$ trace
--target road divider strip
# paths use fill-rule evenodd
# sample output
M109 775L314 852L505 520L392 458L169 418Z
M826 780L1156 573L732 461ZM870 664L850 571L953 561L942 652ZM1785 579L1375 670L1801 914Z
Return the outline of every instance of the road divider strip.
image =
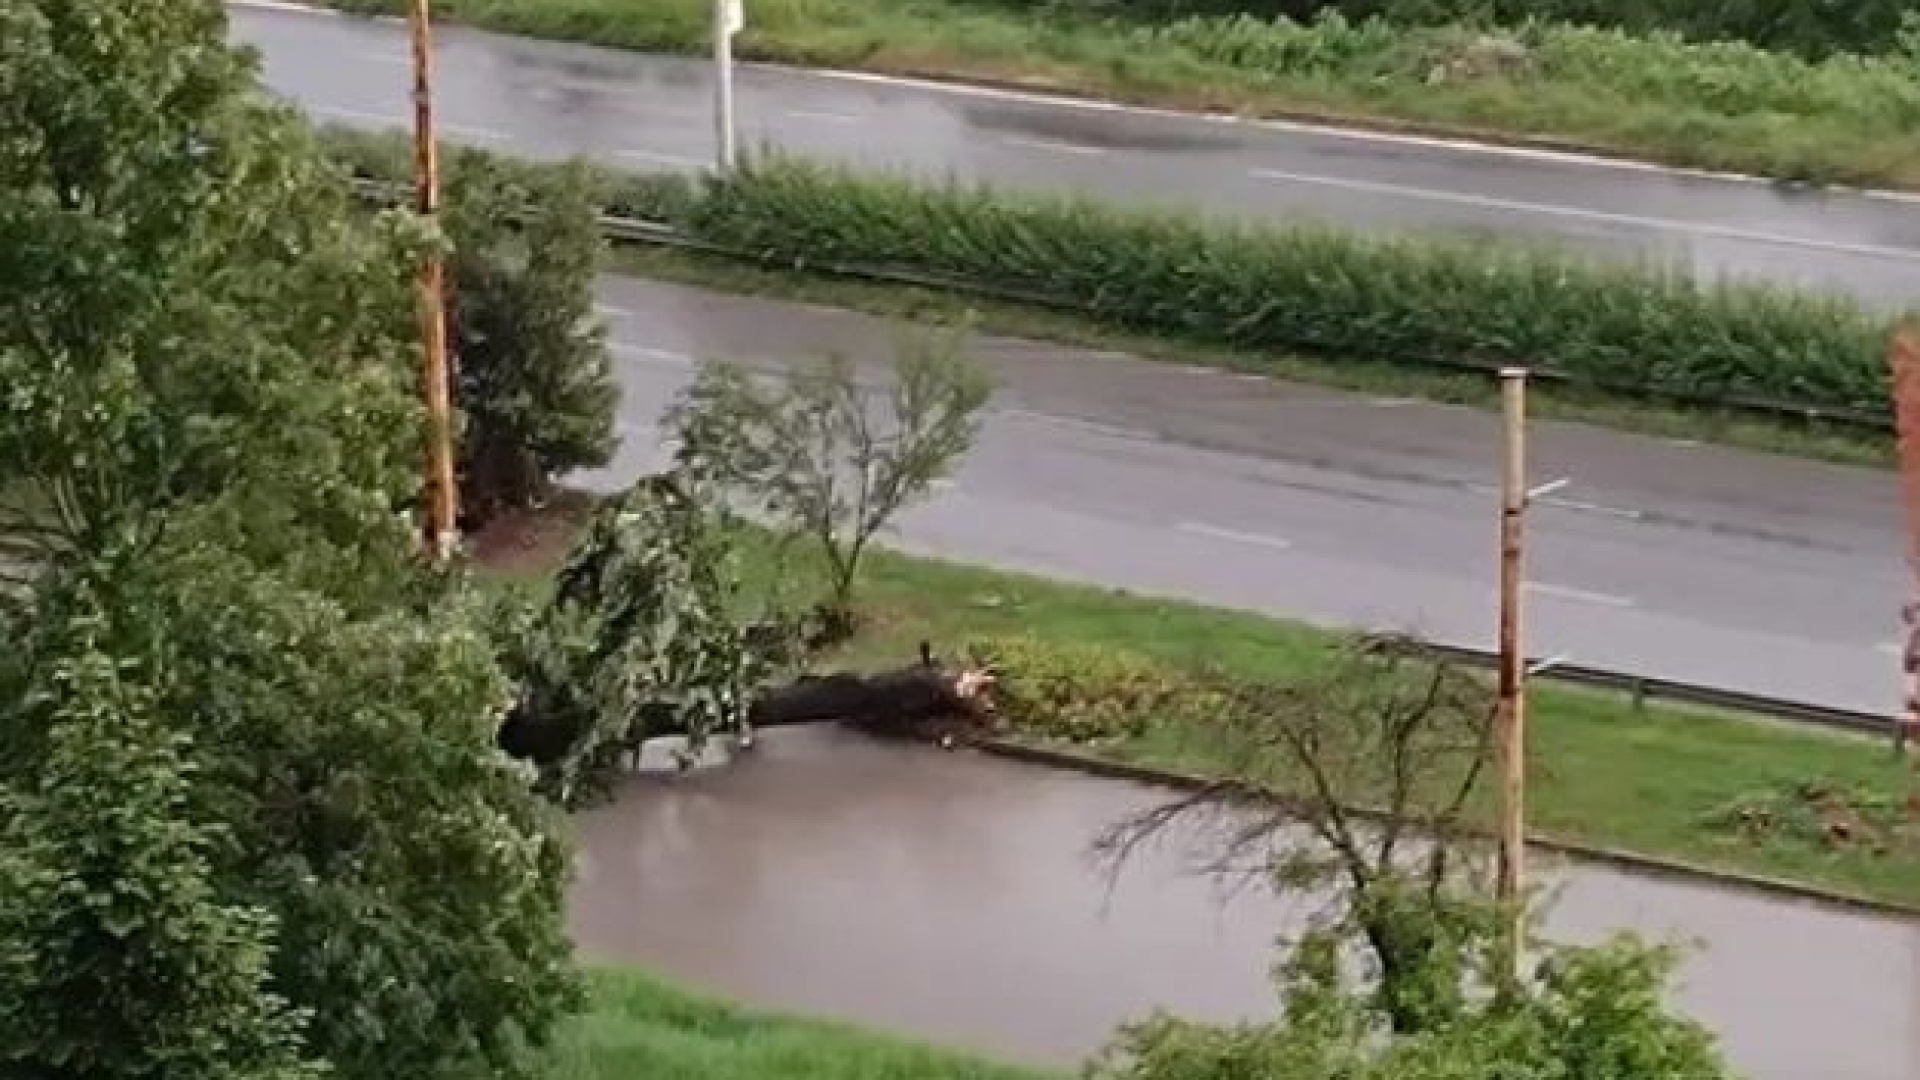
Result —
M786 270L885 281L1065 311L1122 329L1259 353L1311 355L1342 364L1410 366L1489 374L1505 364L1524 364L1540 382L1631 401L1677 404L1712 415L1743 414L1843 430L1879 440L1892 432L1883 354L1893 321L1845 299L1750 283L1701 283L1683 272L1604 264L1536 251L1441 240L1383 240L1321 227L1233 227L1188 215L1131 211L1077 201L1018 197L984 189L923 185L776 157L750 162L728 180L672 174L604 176L605 233L617 242L672 246ZM367 180L393 182L408 176L404 142L394 135L333 130L325 136L332 151ZM550 168L465 147L449 155L483 154L499 167Z

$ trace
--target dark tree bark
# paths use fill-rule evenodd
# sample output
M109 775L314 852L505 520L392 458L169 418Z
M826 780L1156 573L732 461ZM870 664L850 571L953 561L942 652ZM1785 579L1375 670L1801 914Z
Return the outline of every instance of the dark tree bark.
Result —
M915 738L935 738L983 728L992 719L991 676L979 669L951 667L935 662L924 643L919 663L874 673L839 672L817 676L803 676L792 683L763 690L749 707L748 724L753 729L839 722L876 735ZM511 711L499 733L499 747L511 756L544 765L563 755L571 741L567 733L549 730L535 719L538 710L524 706ZM662 708L645 728L648 738L682 735L669 710Z

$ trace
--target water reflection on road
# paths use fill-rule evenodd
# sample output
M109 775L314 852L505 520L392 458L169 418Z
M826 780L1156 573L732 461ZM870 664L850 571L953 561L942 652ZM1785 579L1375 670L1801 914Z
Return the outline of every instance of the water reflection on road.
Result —
M1150 853L1114 883L1087 857L1087 843L1103 826L1155 796L1146 789L977 756L875 742L833 729L772 732L756 755L723 769L676 778L638 777L615 803L580 818L581 878L573 897L576 938L588 958L638 961L706 988L760 1004L844 1017L1038 1063L1068 1064L1102 1043L1116 1023L1162 1006L1196 1018L1231 1019L1268 1015L1274 998L1267 977L1276 936L1311 910L1309 897L1229 896L1187 873L1178 851ZM1681 1002L1719 1031L1735 1064L1754 1080L1907 1080L1920 1075L1920 925L1585 868L1567 880L1548 927L1560 936L1587 941L1615 926L1698 939L1708 947L1688 965Z

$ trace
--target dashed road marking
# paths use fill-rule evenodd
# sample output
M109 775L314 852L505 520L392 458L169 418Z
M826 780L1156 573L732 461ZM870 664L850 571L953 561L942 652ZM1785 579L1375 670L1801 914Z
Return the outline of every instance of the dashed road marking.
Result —
M1203 537L1276 550L1287 550L1292 546L1290 542L1282 538L1260 533L1250 532L1221 527L1198 522L1181 522L1176 527L1179 531Z
M853 114L816 110L795 109L783 111L783 115L793 119L814 122L847 125L860 123L863 118Z
M1629 597L1536 581L1524 583L1527 590L1546 596L1550 596L1572 601L1614 607L1633 607L1636 603Z
M677 168L700 168L705 166L706 162L693 156L642 150L618 150L615 155L621 159Z
M1007 144L1032 149L1083 156L1098 156L1107 153L1106 148L1097 146L1021 136L1008 136L1004 140Z
M680 367L692 366L695 362L692 356L676 351L617 342L609 345L609 350L617 355L637 360L641 362Z

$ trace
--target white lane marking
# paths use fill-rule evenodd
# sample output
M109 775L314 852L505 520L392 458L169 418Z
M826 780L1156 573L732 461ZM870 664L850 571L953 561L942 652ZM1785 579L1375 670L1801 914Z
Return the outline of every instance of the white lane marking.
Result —
M1061 141L1020 136L1007 136L1002 140L1010 145L1045 151L1071 154L1081 156L1097 156L1107 153L1106 148L1102 147Z
M1378 397L1367 400L1367 404L1371 407L1386 409L1396 409L1410 406L1415 404L1413 399L1397 397Z
M1596 514L1637 521L1645 519L1645 513L1640 510L1616 507L1582 500L1549 496L1536 499L1535 502L1571 511Z
M695 362L693 357L682 352L618 342L609 344L609 350L619 356L636 360L640 362L681 367L692 366Z
M1060 94L830 68L817 69L754 61L740 66L801 78L842 81L915 89L930 93L1029 103L1074 110L1121 113L1306 134L1357 142L1433 149L1530 161L1565 163L1598 169L1695 178L1754 186L1778 187L1774 178L1739 173L1663 165L1653 162L1541 147L1503 145L1463 139L1341 127L1332 123L1234 116L1128 104ZM227 0L231 6L341 19L366 18L286 0ZM1901 204L1920 205L1920 193L1830 185L1813 190ZM372 16L375 21L403 25L399 16Z
M312 16L343 18L349 17L348 13L336 9L320 8L305 4L289 2L285 0L229 0L230 6Z
M1195 535L1242 544L1263 547L1275 550L1287 550L1293 545L1285 539L1268 535L1225 528L1198 522L1180 522L1175 526L1179 531Z
M1136 439L1140 437L1139 433L1120 426L1013 407L992 410L997 414L1006 418L1083 431L1106 436L1125 439Z
M1901 655L1904 650L1903 644L1898 642L1883 642L1875 645L1875 651L1890 655Z
M616 156L623 159L679 168L690 167L705 167L706 161L691 156L640 150L618 150Z
M1549 495L1537 497L1529 501L1531 505L1546 506L1570 511L1595 514L1629 520L1645 520L1646 514L1641 510L1618 507L1581 500ZM1497 487L1480 483L1464 484L1465 489L1476 494L1497 497L1501 493Z
M1627 226L1654 231L1666 231L1715 238L1908 262L1920 262L1920 251L1871 244L1821 240L1718 225L1508 199L1383 182L1289 172L1258 167L1249 171L1256 178L1278 182L1319 186L1484 209Z
M357 51L349 55L352 59L363 62L378 64L385 66L411 66L412 60L411 55L378 51Z
M1539 594L1579 602L1615 607L1635 607L1635 601L1629 597L1536 581L1525 582L1525 589Z
M389 126L404 126L411 124L411 118L361 110L329 106L314 106L308 110L320 116L353 123ZM441 132L476 141L508 143L513 140L510 135L490 129L440 121L435 124Z
M795 109L783 111L783 115L796 120L844 125L861 123L862 117L852 114L818 110Z

